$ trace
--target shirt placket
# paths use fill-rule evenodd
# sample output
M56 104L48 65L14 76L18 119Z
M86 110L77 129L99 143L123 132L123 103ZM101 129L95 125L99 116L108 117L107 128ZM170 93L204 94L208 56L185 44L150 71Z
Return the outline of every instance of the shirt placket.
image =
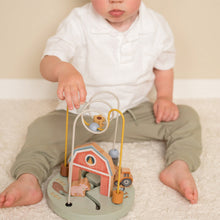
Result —
M132 43L125 39L123 39L120 46L120 63L123 64L129 63L132 62L133 58L134 52L132 48Z

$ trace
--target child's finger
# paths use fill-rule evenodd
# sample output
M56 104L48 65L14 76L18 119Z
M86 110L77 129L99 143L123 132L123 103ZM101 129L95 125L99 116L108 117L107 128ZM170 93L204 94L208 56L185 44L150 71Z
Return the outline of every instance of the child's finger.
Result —
M173 120L176 120L179 116L179 111L178 110L174 112Z
M167 121L173 121L177 119L179 114L178 111L179 110L175 107L171 109L169 117L168 116Z
M156 102L153 106L154 116L157 117L157 110L158 106Z
M75 107L75 108L79 108L80 106L80 102L79 98L78 89L76 88L72 88L71 91L71 96L73 103Z
M164 108L160 107L162 106L157 106L157 112L156 119L156 123L160 123L162 120L163 115L164 111Z
M62 86L58 84L57 95L59 99L64 100L65 98L63 94L63 86Z
M172 113L169 108L165 107L164 108L162 116L161 121L168 121L170 118L172 114Z
M86 101L86 97L87 93L84 83L83 84L79 86L79 90L80 104L84 103Z
M65 99L68 107L71 111L73 108L72 99L70 89L69 88L65 88L64 92L65 94Z
M171 111L168 116L167 116L165 120L166 122L174 120L174 113L175 112Z

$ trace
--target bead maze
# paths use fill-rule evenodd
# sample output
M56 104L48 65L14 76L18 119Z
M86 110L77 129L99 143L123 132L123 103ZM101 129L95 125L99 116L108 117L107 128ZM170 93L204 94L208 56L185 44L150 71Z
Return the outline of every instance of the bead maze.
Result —
M117 100L117 108L114 108L105 100L94 99L100 94L95 94L76 117L73 124L72 146L71 153L68 159L67 158L68 110L66 112L66 126L65 149L65 155L64 162L61 166L60 172L52 178L47 187L47 199L49 207L57 214L63 218L68 220L72 219L81 220L97 220L101 219L110 220L119 219L128 213L132 206L134 201L134 187L132 186L133 178L130 169L122 167L122 156L123 148L124 128L125 122L123 114L119 110L119 99L112 93L104 92L111 95ZM76 123L79 118L81 118L83 125L88 131L98 135L106 131L107 130L112 119L116 118L116 122L115 133L113 143L113 148L108 153L103 150L101 146L94 142L86 143L79 146L75 146L75 137ZM122 120L122 129L120 153L115 147L116 138L118 126L118 116L121 116ZM107 116L101 112L90 108L90 105L98 102L108 106L109 110ZM92 119L92 122L87 122L84 118L85 113L90 115ZM117 113L115 117L114 112Z

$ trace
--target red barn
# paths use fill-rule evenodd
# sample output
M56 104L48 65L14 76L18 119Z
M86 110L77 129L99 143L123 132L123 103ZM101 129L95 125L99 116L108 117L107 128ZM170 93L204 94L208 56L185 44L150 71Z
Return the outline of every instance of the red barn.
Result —
M92 173L100 175L101 179L100 188L100 193L103 195L110 197L112 192L113 185L113 181L115 173L114 165L112 159L109 154L104 151L100 146L93 142L87 144L76 147L74 151L73 162L72 177L72 181L77 180L79 180L80 176L80 170L84 170Z

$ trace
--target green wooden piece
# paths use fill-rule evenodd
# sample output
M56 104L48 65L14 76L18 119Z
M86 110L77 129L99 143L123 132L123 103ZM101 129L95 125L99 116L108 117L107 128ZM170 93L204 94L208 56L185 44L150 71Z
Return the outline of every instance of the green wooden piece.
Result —
M125 188L124 194L124 199L122 204L118 205L112 203L111 198L104 196L100 194L100 187L95 187L86 193L86 197L71 197L72 206L68 207L65 205L67 201L68 182L67 178L63 177L59 174L58 174L52 178L48 185L47 190L47 201L50 208L58 215L65 219L70 220L74 219L75 220L115 220L119 219L127 214L131 210L134 200L134 187L132 186ZM55 183L60 186L61 186L62 190L55 190L53 186L54 182ZM100 209L97 207L100 206Z

